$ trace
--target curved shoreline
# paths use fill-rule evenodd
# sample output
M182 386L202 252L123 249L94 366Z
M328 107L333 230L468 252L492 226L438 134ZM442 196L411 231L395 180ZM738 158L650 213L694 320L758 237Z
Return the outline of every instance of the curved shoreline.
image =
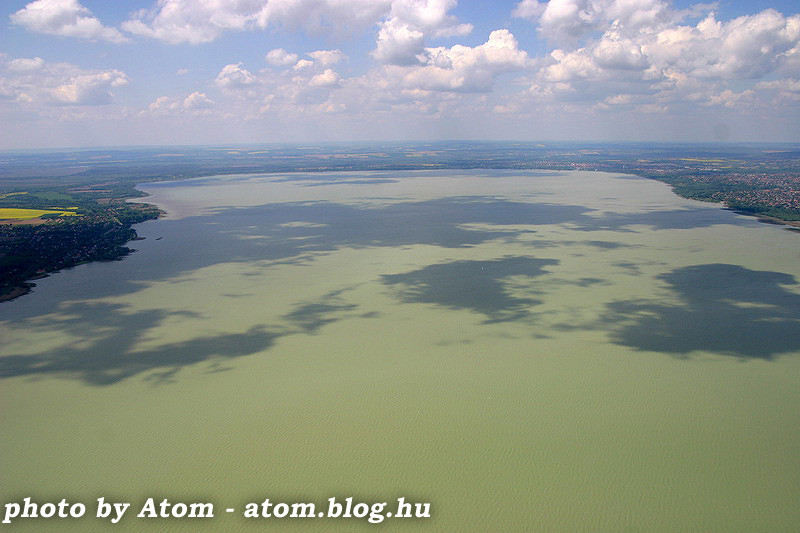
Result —
M40 262L36 265L18 267L25 272L6 273L5 291L0 296L0 302L12 300L31 292L34 286L33 279L87 262L117 260L132 252L124 245L138 237L132 228L132 224L159 217L163 213L157 206L140 197L136 198L139 206L124 210L126 218L120 222L115 210L121 200L123 205L132 206L129 200L137 196L132 191L141 192L137 187L148 183L164 181L164 176L143 176L132 188L129 181L127 191L120 196L101 198L92 197L84 199L106 214L106 219L115 222L126 235L123 240L119 234L105 242L99 239L101 251L79 239L73 241L73 248L58 249L55 242L50 249L35 249L30 253L16 254L20 257L34 257ZM644 164L652 164L612 161L598 161L594 163L571 163L565 160L548 162L540 160L523 162L518 165L487 165L500 170L537 170L552 171L587 170L597 172L622 173L662 182L670 186L671 192L682 198L720 204L720 208L755 218L762 223L785 226L792 231L800 231L800 222L758 213L756 206L754 211L729 206L725 201L708 198L700 194L695 195L683 194L678 189L676 181L682 179L692 183L692 176L679 172L654 175ZM358 171L333 167L321 167L312 169L303 168L242 173L240 169L235 174L286 174L326 172L354 173ZM435 169L440 171L478 169L487 168L486 164L478 164L465 160L460 164L453 164ZM420 163L409 168L395 168L391 164L381 165L379 169L369 168L362 171L431 170L429 166ZM168 181L180 181L200 177L210 177L204 172L176 176ZM84 230L91 230L92 220L75 220L75 232L80 234L83 230L79 227L88 222ZM0 244L13 244L13 235L9 234ZM73 194L82 193L76 189L65 189ZM107 237L111 232L100 233L99 237ZM42 226L59 227L45 222ZM227 175L224 171L210 175ZM153 217L152 210L159 210L158 214ZM91 193L91 187L82 192ZM5 255L15 256L6 250ZM0 259L4 251L0 250Z

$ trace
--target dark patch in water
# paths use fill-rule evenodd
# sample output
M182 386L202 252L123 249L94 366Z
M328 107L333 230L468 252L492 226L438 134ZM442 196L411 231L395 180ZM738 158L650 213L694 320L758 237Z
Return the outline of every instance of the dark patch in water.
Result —
M749 220L732 216L719 209L686 208L682 209L648 211L640 213L609 213L599 217L585 217L578 221L575 228L582 231L596 231L600 230L626 232L634 231L630 226L642 226L654 230L683 229L690 229L713 226L719 224L730 224L743 225L752 224Z
M398 182L400 180L384 179L362 179L358 180L327 181L319 182L315 182L304 184L304 186L309 187L329 186L336 185L370 185L392 183Z
M604 249L609 249L629 248L638 247L638 245L634 245L611 241L586 241L586 244L597 248Z
M670 304L647 300L632 300L610 303L602 322L614 327L611 336L613 342L640 350L680 354L701 350L745 358L772 359L779 354L800 351L800 296L785 287L799 285L793 276L779 272L750 270L737 265L725 264L704 264L677 269L657 277L666 283L671 296L678 299L680 303Z
M397 293L402 301L408 303L427 303L450 309L464 309L483 314L487 317L486 323L502 322L516 320L530 315L530 308L540 304L540 300L513 296L505 289L504 280L512 276L536 277L547 273L543 267L559 264L557 260L514 256L494 260L478 261L465 260L432 265L406 273L382 276L383 283L397 288Z
M85 339L91 339L89 347L65 346L52 351L29 355L12 355L0 356L0 378L27 376L54 376L80 379L90 385L102 386L111 385L140 374L146 374L148 379L158 382L170 382L181 368L206 361L215 362L249 355L268 349L282 333L269 331L265 326L252 327L246 332L199 336L187 341L166 344L155 349L139 350L134 347L146 332L174 314L160 309L127 313L120 304L75 304L65 310L65 318L52 325L66 335L77 327L86 334Z
M599 284L604 284L608 281L600 278L586 277L584 278L580 278L574 283L579 286L584 288Z
M293 325L305 333L312 334L316 334L323 326L340 320L345 317L343 313L349 311L354 311L359 306L344 301L339 295L344 291L338 290L330 293L322 297L319 301L306 303L299 305L291 312L282 317L287 320Z

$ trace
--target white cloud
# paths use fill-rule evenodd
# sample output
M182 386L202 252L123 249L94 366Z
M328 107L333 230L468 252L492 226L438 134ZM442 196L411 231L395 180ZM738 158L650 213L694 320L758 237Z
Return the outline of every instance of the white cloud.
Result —
M258 27L278 26L292 30L302 30L313 35L331 35L339 37L367 29L378 21L389 9L392 4L392 0L271 0L264 2L256 17Z
M125 31L173 44L185 43L196 44L214 41L227 31L240 31L258 28L276 27L291 30L301 30L314 35L330 34L341 37L350 33L363 30L373 25L390 9L391 0L241 0L225 2L218 0L160 0L158 6L150 10L140 10L121 26Z
M171 98L167 96L161 96L149 104L147 111L140 114L149 114L158 116L199 115L207 115L211 109L215 107L215 102L207 97L205 93L199 91L195 91L184 98Z
M754 88L759 91L763 91L767 94L775 96L772 103L778 105L789 103L800 103L800 80L790 78L784 79L760 82Z
M234 89L241 88L255 84L259 81L252 73L245 69L241 68L241 63L225 65L216 78L214 84L219 87L225 89Z
M711 106L718 105L722 105L726 107L738 107L743 104L752 105L752 98L755 93L753 90L747 90L737 93L729 89L726 89L720 93L712 95L703 105Z
M183 107L187 109L205 109L213 107L215 103L210 99L203 93L198 91L195 91L185 98L183 102Z
M309 69L313 67L314 63L312 60L302 59L297 62L292 68L296 71L300 71L305 69Z
M648 114L665 114L670 110L667 106L656 103L648 103L636 106L636 110Z
M770 9L754 15L739 17L727 22L717 21L712 13L694 27L686 26L677 26L665 29L643 40L643 50L655 64L676 69L698 78L737 79L754 79L765 75L781 67L790 53L800 42L800 15L785 17L776 11Z
M400 66L389 66L386 71L389 76L399 79L404 88L440 91L471 92L486 92L492 89L496 76L502 73L525 69L530 63L526 52L519 49L516 39L507 29L493 31L485 43L475 47L456 45L450 48L440 47L424 49L424 65L406 67Z
M548 70L551 78L567 79L595 75L603 76L610 70L639 70L651 67L650 77L665 76L665 71L674 70L694 78L717 79L755 79L781 68L792 68L795 61L800 65L800 14L787 17L772 9L724 22L716 20L712 11L694 26L679 23L689 13L672 9L662 0L551 0L547 3L525 0L516 5L514 15L538 21L538 30L544 37L562 45L562 51L558 51L557 64Z
M633 99L632 95L628 94L617 94L619 95L610 96L604 100L604 103L608 105L627 105L631 103Z
M385 64L408 65L423 65L426 41L430 39L463 36L472 31L472 25L460 22L448 12L457 5L457 0L241 0L230 2L215 0L161 0L154 9L137 11L122 26L124 31L174 44L185 43L196 44L214 41L227 31L241 31L274 27L292 31L301 30L314 35L323 34L340 38L346 34L379 25L373 57ZM269 52L265 58L269 64L280 67L294 64L303 69L305 64L297 64L297 56L279 48ZM314 58L318 63L322 58Z
M33 32L69 37L74 37L91 40L102 40L117 43L129 42L127 38L120 33L117 29L104 26L90 11L76 0L35 0L10 16L12 22Z
M528 18L534 20L538 19L542 14L547 6L547 2L539 2L536 0L522 0L516 6L512 13L513 16L521 18Z
M669 3L663 0L551 0L547 2L538 2L534 0L524 0L518 3L513 13L515 17L526 18L538 22L538 31L545 38L563 47L570 48L579 47L585 37L589 36L594 32L603 31L613 24L630 34L634 34L645 28L652 28L682 19L686 13L670 9Z
M160 96L156 100L149 104L148 108L151 113L159 114L163 114L169 112L179 109L180 105L175 101L166 96Z
M399 65L408 65L419 64L423 61L420 57L424 51L424 33L409 26L396 19L392 19L382 25L377 37L377 46L373 53L373 57L383 63Z
M241 0L225 2L218 0L160 0L157 6L149 10L139 10L120 26L127 32L173 44L185 43L196 44L214 41L227 31L242 31L256 29L277 28L293 31L302 30L309 34L340 38L379 24L376 47L372 55L381 62L398 64L414 64L416 55L422 52L427 38L441 38L467 35L472 29L472 25L460 22L448 12L456 6L457 0ZM286 66L290 59L274 51L274 56L266 58L269 63L278 66Z
M287 66L295 64L298 59L298 55L293 53L288 52L282 48L278 48L270 51L266 54L265 59L269 64L276 66Z
M481 45L473 47L458 45L447 47L423 48L422 56L425 63L411 66L379 65L362 75L343 79L334 67L347 58L340 50L318 50L307 54L308 59L300 59L292 66L282 69L266 69L253 73L238 63L224 66L213 83L223 90L214 109L215 113L255 118L266 114L288 120L301 116L312 118L315 114L335 113L370 121L376 113L386 116L390 114L407 114L444 117L450 114L469 116L476 109L490 106L483 96L492 90L497 77L503 73L528 69L532 63L526 52L519 49L517 41L508 30L497 30ZM172 108L183 111L177 98L152 103L151 113L174 112ZM275 58L295 55L290 51L282 50Z
M244 30L251 26L263 2L221 2L214 0L160 0L157 6L150 10L143 9L133 13L131 19L122 23L121 28L130 33L163 41L170 44L188 43L195 44L210 42L218 38L226 30Z
M128 84L129 80L125 74L117 70L112 70L103 72L88 74L81 74L73 76L66 82L50 90L51 96L54 102L66 105L96 105L110 103L112 98L111 88L115 88Z
M593 47L591 52L597 64L602 68L618 70L640 70L649 67L648 60L642 50L642 46L633 40L620 37L613 32L607 32L601 40Z
M291 54L281 49L282 56L293 59L293 61L283 61L282 64L287 66L293 63L292 70L299 73L311 74L327 67L333 66L347 59L347 56L337 49L334 50L319 50L310 52L305 54L312 59L303 59L297 60L297 54Z
M580 49L576 51L568 53L559 49L551 52L551 57L555 60L555 64L549 66L541 71L541 77L548 82L567 82L579 79L595 78L599 77L602 71L596 64L591 55L584 49Z
M759 82L756 86L757 89L777 90L795 92L800 92L800 80L792 79L781 79L783 80L778 80Z
M530 79L532 90L510 97L503 108L522 107L544 99L566 105L599 104L601 108L620 104L613 97L623 94L635 96L639 112L662 112L677 103L731 108L759 101L754 82L769 75L792 74L796 51L800 49L800 15L785 16L772 9L726 21L718 21L713 13L709 13L693 26L678 23L684 12L666 11L658 1L626 3L621 0L589 2L578 0L552 0L547 4L519 3L517 13L541 11L540 27L548 9L553 13L560 13L577 24L582 20L591 27L592 33L573 32L573 37L580 35L583 45L554 50ZM611 22L603 22L612 15L620 17ZM581 18L579 7L583 9L585 17ZM568 32L569 24L559 31Z
M214 112L220 116L236 116L246 120L254 119L266 113L274 114L315 113L341 112L347 108L343 101L334 101L331 94L341 91L344 80L332 67L348 58L338 49L313 51L306 54L310 59L297 59L298 54L282 49L276 49L267 54L276 63L286 68L278 69L264 69L252 72L239 63L224 65L212 83L221 90L221 98L213 102ZM189 102L211 106L204 100L210 100L205 94L195 93L182 102L178 99L157 100L151 104L150 113L182 112Z
M325 71L312 77L308 83L312 87L335 87L339 86L339 75L334 71L330 69L326 69Z
M783 64L780 67L782 74L789 76L800 76L800 43L783 54L784 58Z
M397 18L407 23L426 30L444 31L446 35L462 35L471 31L471 24L459 24L454 16L447 13L456 6L458 0L394 0L391 5L390 18Z
M38 58L17 58L6 62L5 67L7 74L0 77L3 87L2 91L6 98L22 103L68 106L79 105L99 105L112 103L113 90L128 84L130 80L124 72L115 69L103 70L86 70L67 63L48 63Z
M327 67L335 65L346 59L346 55L336 48L335 50L319 50L308 53L307 55L312 58L315 64L321 67Z
M436 38L466 35L473 30L472 24L460 24L454 16L448 15L449 11L456 6L457 0L393 0L389 15L380 25L373 57L382 63L398 65L411 65L424 63L424 49L426 36Z
M267 30L319 32L328 37L350 30L363 30L375 36L374 46L365 45L374 60L364 74L344 74L364 67L359 60L347 71L340 66L349 59L341 50L265 49L264 64L223 62L200 89L160 97L151 93L140 115L143 120L177 117L189 124L194 116L224 129L225 120L323 123L330 112L351 125L381 123L426 124L484 121L557 123L562 115L640 120L662 125L664 112L676 117L727 115L769 116L769 109L781 109L771 115L788 122L800 108L800 15L784 15L772 9L724 21L709 11L713 6L694 6L691 11L673 9L666 0L524 0L517 3L513 15L533 20L529 32L549 37L551 48L531 58L507 29L494 30L484 44L469 46L434 40L465 35L473 28L452 15L457 0L159 0L152 10L133 15L125 28L169 43L196 43L212 41L227 32ZM90 104L113 104L114 96L129 81L122 68L91 70L34 57L13 59L0 54L0 102L5 109L19 109L61 119L133 113L122 105L90 109ZM367 41L361 36L341 48L355 51ZM76 1L56 0L56 4L86 10ZM193 79L207 68L197 63L190 65ZM176 63L170 70L178 76L189 72ZM87 9L81 16L93 18Z
M34 58L20 58L12 60L8 62L8 68L9 70L21 72L30 71L41 69L44 65L44 60L38 56Z
M586 34L596 29L602 15L590 0L550 0L545 8L540 18L539 25L540 31L544 37L558 43L565 43L576 42Z

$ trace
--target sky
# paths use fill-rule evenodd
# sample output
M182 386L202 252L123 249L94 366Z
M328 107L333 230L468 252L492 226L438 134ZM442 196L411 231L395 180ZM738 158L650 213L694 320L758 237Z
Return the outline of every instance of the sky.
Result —
M0 0L0 150L64 147L358 141L491 140L557 141L748 142L800 142L800 10L795 0L731 0L698 4L683 0L114 0Z

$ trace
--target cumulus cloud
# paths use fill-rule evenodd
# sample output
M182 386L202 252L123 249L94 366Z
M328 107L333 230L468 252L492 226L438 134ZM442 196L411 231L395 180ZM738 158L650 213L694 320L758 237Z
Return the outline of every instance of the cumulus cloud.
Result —
M215 102L209 98L204 92L196 91L183 98L171 98L167 96L161 96L148 105L148 113L155 115L199 114L203 114L215 106Z
M51 89L50 94L54 102L65 105L92 105L107 104L111 102L112 98L111 88L119 87L130 83L127 77L123 72L116 70L87 74L81 74L73 76L66 82Z
M230 2L221 2L217 0L161 0L154 9L137 11L121 26L127 32L173 44L185 43L196 44L214 41L227 31L238 31L276 27L291 30L301 30L313 35L332 34L341 37L356 31L362 31L376 23L390 8L392 0L241 0Z
M334 71L330 69L327 69L321 73L314 76L309 80L308 85L312 87L337 87L339 84L339 75Z
M643 28L650 28L678 20L684 16L683 12L671 10L668 2L661 0L553 0L546 2L539 2L535 0L521 0L514 9L513 16L530 19L538 23L538 31L545 38L563 47L577 47L584 37L598 31L602 31L613 23L627 32L637 32Z
M8 69L12 71L23 72L41 69L44 65L44 60L38 56L34 58L20 58L14 59L8 62Z
M214 81L215 86L225 89L234 89L246 87L258 83L257 79L252 73L245 69L241 68L241 63L229 64L223 67Z
M541 35L562 46L552 55L560 65L556 70L562 70L561 78L588 72L593 69L641 69L651 66L659 73L671 68L693 77L708 78L758 78L796 59L800 37L800 15L785 16L772 8L753 15L741 16L727 22L718 21L712 11L694 26L680 23L687 13L670 9L669 4L661 0L552 0L545 3L534 0L524 0L515 7L514 15L536 20Z
M177 102L166 96L160 96L156 100L149 104L148 108L150 112L157 114L162 114L166 112L173 111L179 109L179 105Z
M413 28L397 19L393 19L382 24L377 40L377 46L373 53L373 57L379 61L385 63L399 65L407 65L420 64L424 58L424 32Z
M778 80L759 82L755 87L759 89L776 90L794 92L800 93L800 80L792 79L781 79L783 80Z
M214 106L214 101L208 98L205 93L195 91L189 95L184 99L183 104L184 108L189 109L205 109L210 108Z
M739 17L725 23L717 21L712 13L692 29L682 26L659 33L654 43L648 44L647 53L653 56L654 60L664 62L698 77L709 78L758 78L778 68L784 61L788 52L797 46L800 41L800 15L785 17L775 10L769 9L755 15Z
M664 114L668 112L669 108L664 105L656 103L645 103L647 104L642 104L635 107L637 111L648 114Z
M620 94L649 96L649 102L641 102L637 109L644 112L662 111L679 102L714 106L735 107L754 100L758 96L728 83L756 81L770 75L791 73L800 41L800 15L785 16L772 9L726 21L718 20L713 12L709 12L693 25L679 22L686 13L670 12L656 0L632 3L619 0L601 0L586 3L581 0L552 0L546 4L525 1L517 5L517 15L531 13L539 22L541 32L548 22L547 12L570 20L560 30L568 37L580 37L583 45L576 47L566 46L552 51L531 79L531 90L521 96L530 99L535 91L537 99L546 93L553 100L595 102L607 107L620 104L607 98ZM605 21L611 16L619 17L610 22Z
M76 0L35 0L10 16L12 22L33 32L69 37L73 37L91 40L102 40L117 43L123 43L129 40L116 29L104 26L90 11Z
M339 74L331 68L347 59L347 56L338 49L313 51L306 54L310 59L298 59L298 54L290 53L283 49L276 49L267 54L267 58L275 66L291 67L276 77L271 75L270 80L263 78L262 83L266 86L270 85L270 81L284 84L281 90L285 93L292 92L296 95L301 87L332 88L339 88L341 78ZM296 90L288 90L288 86L294 86Z
M791 103L800 103L800 80L789 78L764 82L760 82L754 87L758 90L774 96L774 103L779 104L786 102Z
M337 37L342 37L368 28L377 22L389 9L392 4L392 0L269 0L255 3L262 3L256 18L257 27L263 28L274 26L295 30L302 30L313 35L331 34Z
M731 108L738 107L744 104L751 104L755 92L752 90L745 90L737 93L729 89L727 89L717 94L711 95L707 102L703 103L703 105L711 106L720 105Z
M448 12L457 5L457 0L241 0L230 2L215 0L161 0L153 9L137 11L120 26L127 32L173 44L187 43L198 44L217 40L224 32L271 28L277 28L337 38L366 30L377 24L378 29L373 57L382 63L402 65L423 64L421 57L427 40L465 35L472 31L472 25L460 22ZM266 59L272 66L286 66L297 61L279 48L268 52Z
M189 107L196 109L205 108L207 113L212 111L220 116L236 116L246 120L259 117L266 113L318 113L341 112L347 107L343 101L334 101L333 94L342 90L344 81L334 67L348 57L338 49L312 51L306 54L307 59L298 59L299 54L283 49L274 49L265 56L276 68L268 68L257 71L248 70L242 63L227 64L221 69L212 84L221 90L219 103L211 101L204 93L194 93L185 99L163 97L153 102L148 111L152 113L161 114L178 112L185 113Z
M281 50L271 56L282 67L254 71L239 63L226 65L215 78L214 85L223 90L213 111L219 113L233 112L242 117L274 116L290 120L299 116L311 117L318 113L346 114L371 120L374 113L416 114L430 116L451 113L468 115L478 106L488 105L482 99L492 91L497 77L505 73L529 69L531 61L509 30L498 30L491 33L484 44L476 46L427 47L422 49L422 63L413 65L378 64L362 75L344 79L336 70L336 66L348 58L339 50L319 50L308 53L293 64L282 58L299 56L290 50ZM150 113L185 112L179 98L166 98L152 103Z
M335 65L346 59L346 56L340 50L337 49L333 50L319 50L308 53L307 55L313 59L314 64L323 67L327 67Z
M512 13L513 16L520 18L527 18L533 20L537 20L542 14L547 6L546 2L540 2L537 0L521 0L516 6Z
M472 29L472 24L460 24L454 16L447 13L456 6L458 0L394 0L391 5L390 19L397 19L431 33L434 37L438 37L468 34Z
M442 47L428 48L424 49L424 64L410 67L394 66L386 70L390 77L398 78L405 88L441 91L466 92L486 92L492 89L496 76L502 73L528 68L529 60L527 53L519 49L517 41L507 29L493 31L485 43L475 47L456 45L450 48Z
M71 106L82 105L101 105L111 103L113 98L113 90L128 84L130 80L124 72L115 69L105 70L86 70L67 63L48 63L38 58L18 58L7 61L5 65L6 75L0 77L3 87L3 92L6 98L22 103L35 103L47 105Z
M292 65L296 63L298 59L298 55L293 53L288 52L282 48L278 48L270 51L266 54L265 59L269 64L276 66L283 66L283 67Z
M343 78L336 68L347 57L339 50L318 50L304 55L278 47L264 56L271 68L256 72L236 62L223 67L212 84L221 90L214 109L251 116L261 113L310 116L325 112L423 114L445 116L490 110L510 116L522 113L619 112L655 115L679 110L750 112L768 102L796 106L800 96L791 80L800 79L800 15L786 16L772 9L730 20L719 20L709 6L695 6L690 10L675 10L664 0L524 0L516 4L514 15L535 21L538 33L559 46L535 59L522 50L513 34L505 29L494 30L483 45L430 46L431 39L464 34L472 29L451 15L456 0L397 0L373 4L372 16L377 40L371 53L378 63L363 75ZM207 12L196 25L218 31L298 24L308 32L313 27L293 18L298 5L332 16L338 4L332 0L272 0L268 18L254 16L267 3L254 0L215 7L225 13L239 13L242 17L223 17L212 24ZM499 78L513 72L518 77L499 94L493 92ZM166 100L155 107L173 106L185 113L188 97ZM198 10L211 9L212 3L200 0ZM160 6L176 5L177 0L163 0ZM196 95L198 106L210 104Z
M473 28L471 24L459 23L456 18L448 13L456 4L457 0L393 0L387 19L381 22L373 57L382 63L398 65L422 64L424 60L424 48L426 36L434 38L465 35L471 32Z

